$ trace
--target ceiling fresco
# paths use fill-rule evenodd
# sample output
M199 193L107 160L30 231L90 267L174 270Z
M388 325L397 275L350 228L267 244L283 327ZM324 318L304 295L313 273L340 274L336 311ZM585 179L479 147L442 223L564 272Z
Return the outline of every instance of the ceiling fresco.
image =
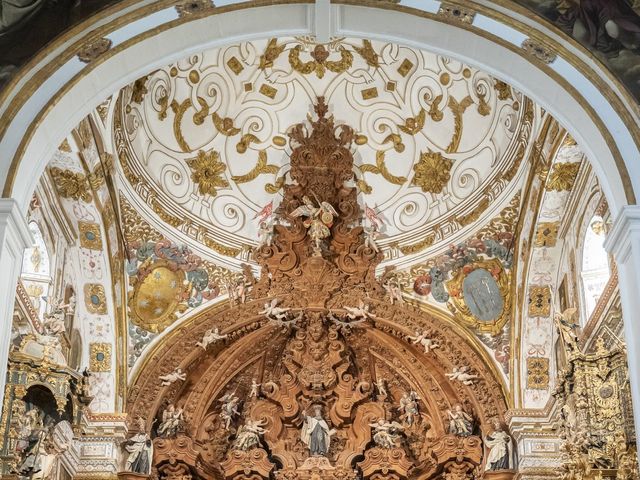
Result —
M315 45L305 38L282 38L237 44L195 55L143 77L121 93L114 134L133 201L149 207L159 218L195 241L196 249L237 269L240 263L228 257L239 257L258 241L259 215L266 205L277 209L289 168L289 131L294 124L307 116L315 97L324 96L335 118L355 129L355 184L361 194L360 201L375 210L383 225L377 241L388 257L404 263L409 258L426 258L434 252L462 239L479 219L490 220L510 201L522 181L523 161L534 126L533 104L520 93L486 74L438 55L393 44L340 38L327 45Z

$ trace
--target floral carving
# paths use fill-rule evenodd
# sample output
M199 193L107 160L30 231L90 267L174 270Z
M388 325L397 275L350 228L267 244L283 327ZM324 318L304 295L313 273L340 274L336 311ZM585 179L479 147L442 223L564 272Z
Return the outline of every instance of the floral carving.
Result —
M89 190L89 185L84 174L75 172L68 170L64 170L54 166L50 171L59 194L64 198L70 198L74 200L81 200L88 203L92 201L92 196Z
M568 191L572 189L581 164L580 162L570 163L556 163L553 167L547 183L546 188L549 191Z
M447 158L436 152L422 152L418 163L413 167L415 174L412 183L417 186L421 187L422 191L437 194L442 192L450 178L450 171L453 164L452 160Z
M218 152L213 150L208 153L200 150L196 157L186 160L192 171L191 179L198 185L198 192L203 195L208 194L215 196L217 195L217 189L229 187L228 182L222 177L227 167L220 159Z

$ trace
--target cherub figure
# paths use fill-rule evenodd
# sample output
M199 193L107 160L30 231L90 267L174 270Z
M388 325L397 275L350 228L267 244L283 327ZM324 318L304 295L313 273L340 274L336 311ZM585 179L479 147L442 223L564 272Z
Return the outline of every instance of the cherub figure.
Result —
M256 382L256 378L252 378L251 390L249 394L249 398L253 398L255 397L257 398L260 394L260 390L261 384Z
M428 333L425 331L420 332L416 331L416 337L411 336L407 337L412 341L413 344L421 344L424 348L425 353L429 353L431 350L441 347L435 341L428 337Z
M381 251L376 241L381 235L377 225L378 224L372 223L370 227L364 227L363 232L364 230L364 243L365 247L370 249L378 253Z
M346 316L351 320L357 320L376 319L375 315L372 314L369 310L369 305L364 303L365 302L359 299L359 303L357 307L352 307L344 306L344 308L347 312Z
M369 425L374 431L372 437L377 446L388 449L395 448L404 429L402 425L394 421L387 421L383 419L380 419L376 422Z
M393 281L389 281L383 284L383 286L387 293L390 302L393 306L396 302L401 305L404 304L404 300L402 296L402 291L397 282Z
M309 197L305 195L303 198L303 204L291 212L290 216L294 218L303 216L308 218L302 224L308 229L308 233L313 242L313 252L315 256L322 256L322 247L324 239L329 237L331 233L330 228L333 224L334 219L338 217L338 214L331 204L325 201L320 201L316 199L320 207L316 207Z
M289 308L278 307L279 300L275 298L269 303L264 303L264 309L258 313L262 315L265 315L268 319L273 320L284 321L287 319L286 314L289 310Z
M258 247L271 247L273 242L274 236L274 228L272 222L262 221L259 226L258 235L259 240Z
M184 381L186 378L186 374L178 367L173 371L167 374L159 376L159 380L161 380L161 386L168 386L178 381Z
M196 345L206 350L209 345L215 343L220 340L222 340L228 337L228 334L221 335L219 332L219 328L215 328L214 330L210 329L207 330L204 335L201 342L197 342Z
M445 374L449 379L459 381L467 386L474 384L479 378L477 375L471 374L467 372L471 369L467 366L463 366L459 368L454 367L453 372Z
M226 430L229 430L232 421L234 417L240 414L237 408L240 401L238 397L233 393L229 393L221 397L219 401L222 405L220 414L220 418L223 420Z

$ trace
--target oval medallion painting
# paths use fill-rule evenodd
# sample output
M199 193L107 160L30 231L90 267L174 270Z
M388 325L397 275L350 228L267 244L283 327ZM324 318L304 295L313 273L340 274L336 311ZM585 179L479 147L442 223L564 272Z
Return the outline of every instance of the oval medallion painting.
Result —
M462 286L462 290L465 302L471 314L479 320L485 322L491 322L497 320L502 314L504 307L504 302L498 284L490 272L482 268L477 268L468 274L464 279Z
M153 332L160 332L174 321L176 311L185 309L182 304L183 284L184 278L182 272L173 270L164 265L156 265L136 287L131 308L132 320L137 324Z

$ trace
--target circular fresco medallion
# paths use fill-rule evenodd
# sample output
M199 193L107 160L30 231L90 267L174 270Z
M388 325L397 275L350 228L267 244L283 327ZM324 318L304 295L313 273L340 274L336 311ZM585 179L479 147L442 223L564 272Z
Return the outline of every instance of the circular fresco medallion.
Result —
M502 297L499 286L490 272L482 268L477 268L469 273L464 279L462 285L462 291L466 305L473 316L479 320L485 322L491 322L496 320L502 315L504 307L504 300Z

